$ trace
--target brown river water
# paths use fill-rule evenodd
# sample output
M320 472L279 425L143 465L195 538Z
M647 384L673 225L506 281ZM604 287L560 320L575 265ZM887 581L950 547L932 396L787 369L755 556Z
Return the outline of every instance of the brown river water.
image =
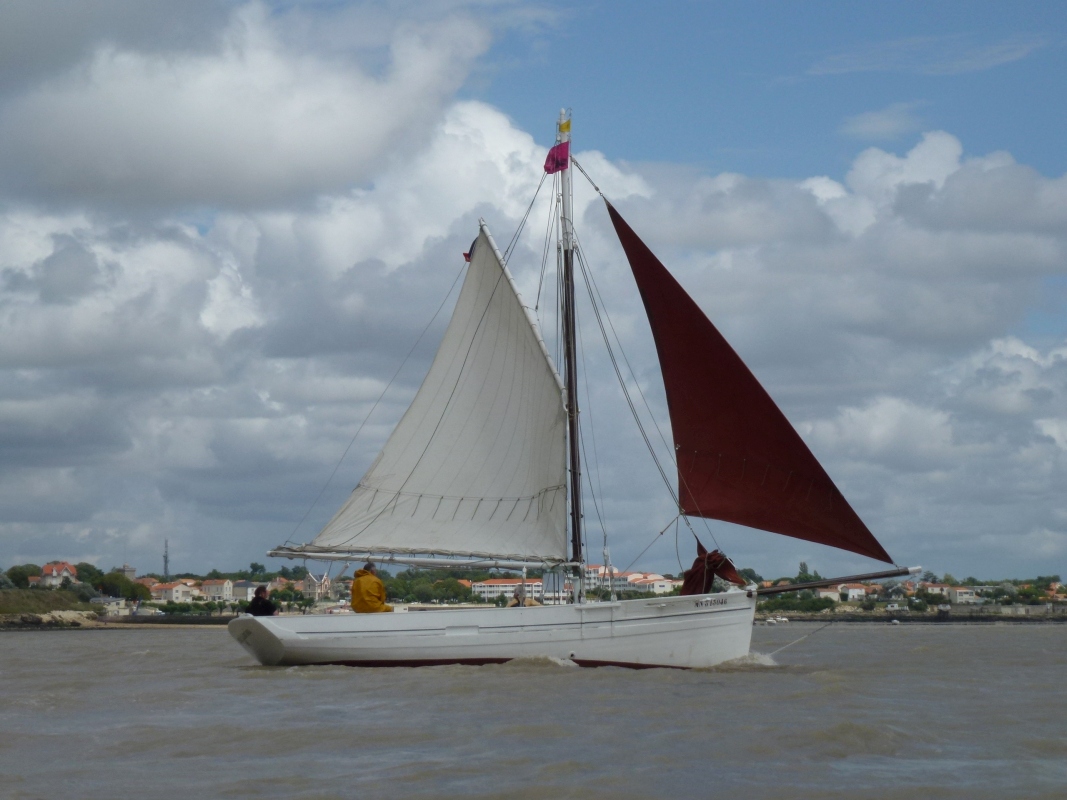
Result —
M159 794L196 798L726 798L969 798L1067 798L1067 625L833 625L772 656L765 655L820 627L806 622L754 628L753 655L746 663L708 671L588 669L533 660L494 666L378 670L337 667L266 668L255 665L222 629L13 632L0 634L0 798L133 798Z

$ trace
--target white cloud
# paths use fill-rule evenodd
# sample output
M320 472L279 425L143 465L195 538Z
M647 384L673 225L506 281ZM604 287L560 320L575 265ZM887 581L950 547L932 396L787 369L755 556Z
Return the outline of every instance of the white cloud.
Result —
M890 397L878 397L862 408L843 408L834 419L812 423L801 427L801 432L810 436L812 440L827 451L841 454L847 457L904 470L931 470L945 467L955 459L968 456L966 449L955 446L950 414L935 408L925 408L907 400Z
M893 199L897 190L903 185L931 183L935 188L941 188L949 175L959 170L963 150L960 141L949 134L940 131L924 134L921 142L903 158L876 148L867 149L856 159L846 178L847 185L855 192L883 204Z
M1058 447L1067 452L1067 419L1063 418L1053 418L1051 419L1041 419L1035 420L1035 425L1038 431L1043 435L1053 439Z
M236 9L217 52L145 53L102 45L84 66L40 85L0 107L0 174L22 194L47 200L110 203L126 208L148 205L269 205L338 190L369 180L383 157L396 157L423 141L447 100L464 79L472 61L488 43L485 31L458 17L426 29L399 29L392 43L389 66L380 78L358 68L287 50L274 31L264 6L252 4Z
M1048 43L1042 35L1017 36L998 42L980 43L965 35L946 35L942 36L919 36L883 42L865 43L859 47L829 55L807 70L809 75L832 75L862 72L895 72L930 75L951 75L982 71L1025 58Z
M840 132L849 137L861 139L895 139L906 133L911 133L921 129L923 123L913 112L922 104L913 102L909 103L895 103L881 110L865 112L847 118L841 127Z

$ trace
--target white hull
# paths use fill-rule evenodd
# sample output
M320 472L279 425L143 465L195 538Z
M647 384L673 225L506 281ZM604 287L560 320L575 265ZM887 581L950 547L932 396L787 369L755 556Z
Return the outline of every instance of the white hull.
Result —
M708 667L748 655L756 600L741 590L711 595L676 596L605 603L502 609L452 609L399 613L259 617L243 616L229 622L229 633L263 665L338 664L356 666L414 666L499 663L522 657L547 657L567 659L584 666L668 667L687 668Z

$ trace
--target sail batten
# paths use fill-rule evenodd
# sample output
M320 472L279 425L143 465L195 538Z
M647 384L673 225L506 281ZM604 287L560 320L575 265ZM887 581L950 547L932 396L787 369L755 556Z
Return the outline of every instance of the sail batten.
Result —
M609 202L607 208L636 280L654 336L664 382L676 449L679 502L683 513L731 522L845 550L889 563L893 561L838 490L829 476L763 387L708 318Z
M289 550L304 552L400 553L557 562L566 561L566 516L565 415L560 382L531 313L524 307L497 248L483 222L453 315L425 380L381 452L343 506L310 544Z

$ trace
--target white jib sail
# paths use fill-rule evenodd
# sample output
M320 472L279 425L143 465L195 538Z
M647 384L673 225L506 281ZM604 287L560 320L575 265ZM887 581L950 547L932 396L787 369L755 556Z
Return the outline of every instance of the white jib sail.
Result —
M458 301L438 352L416 396L380 454L339 511L305 550L364 553L430 554L554 562L566 561L566 418L561 385L534 322L522 303L483 221Z

